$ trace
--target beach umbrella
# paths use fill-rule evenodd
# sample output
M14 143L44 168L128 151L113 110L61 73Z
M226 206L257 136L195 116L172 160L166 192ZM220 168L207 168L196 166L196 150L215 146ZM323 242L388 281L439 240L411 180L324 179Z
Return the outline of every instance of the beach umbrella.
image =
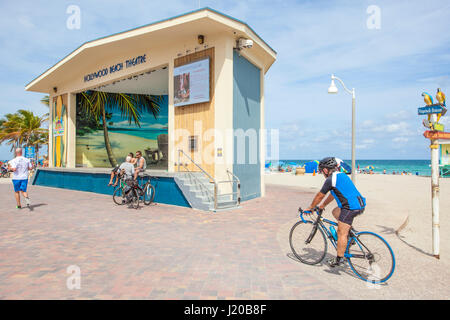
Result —
M369 170L374 170L375 169L374 166L370 165L365 168Z
M347 174L351 174L352 169L351 166L346 163L342 161L340 165L343 172Z

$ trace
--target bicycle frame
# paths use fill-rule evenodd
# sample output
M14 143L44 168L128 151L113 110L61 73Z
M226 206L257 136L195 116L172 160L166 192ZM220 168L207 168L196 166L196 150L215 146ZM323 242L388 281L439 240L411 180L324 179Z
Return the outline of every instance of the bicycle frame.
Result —
M324 223L337 227L339 225L335 222L322 217L322 212L317 207L313 210L317 215L317 219L313 223L316 227L312 231L306 242L309 243L315 235L317 231L317 227L320 227L324 232L336 250L337 250L337 242L329 230ZM357 231L352 228L348 231L350 236L348 240L346 250L344 256L346 258L357 258L368 259L368 254L361 255L363 254L351 254L348 252L350 245L353 240L359 246L362 252L366 252L363 249L363 246L367 252L371 255L370 250L360 241L358 236ZM308 220L305 220L303 216L304 211L300 209L300 217L303 223L307 223Z

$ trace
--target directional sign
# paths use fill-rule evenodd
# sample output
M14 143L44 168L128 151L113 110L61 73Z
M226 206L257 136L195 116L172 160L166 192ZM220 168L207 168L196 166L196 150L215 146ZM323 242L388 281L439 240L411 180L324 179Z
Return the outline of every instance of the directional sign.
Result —
M444 109L442 106L438 105L431 105L429 106L418 108L418 113L419 115L432 114L438 114L442 113Z
M446 132L430 131L425 131L423 135L424 135L425 138L432 139L450 139L450 132Z

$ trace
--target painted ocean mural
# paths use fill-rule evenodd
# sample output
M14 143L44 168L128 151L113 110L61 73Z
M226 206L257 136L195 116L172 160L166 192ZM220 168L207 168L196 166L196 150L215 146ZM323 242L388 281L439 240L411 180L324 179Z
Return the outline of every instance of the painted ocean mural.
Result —
M158 96L160 103L160 108L159 113L156 118L152 113L142 113L140 116L140 126L130 123L121 116L120 112L107 113L107 126L109 139L115 158L119 164L123 162L128 153L132 152L141 151L147 162L147 167L153 169L167 169L168 137L168 97L166 96ZM83 110L77 107L76 162L78 167L111 167L106 150L102 121L93 119L85 114Z

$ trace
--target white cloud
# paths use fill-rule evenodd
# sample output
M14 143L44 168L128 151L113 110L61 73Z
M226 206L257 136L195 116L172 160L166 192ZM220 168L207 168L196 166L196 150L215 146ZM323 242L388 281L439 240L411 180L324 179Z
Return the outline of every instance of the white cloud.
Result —
M405 143L409 141L409 139L404 137L397 137L395 138L391 141L398 143Z

